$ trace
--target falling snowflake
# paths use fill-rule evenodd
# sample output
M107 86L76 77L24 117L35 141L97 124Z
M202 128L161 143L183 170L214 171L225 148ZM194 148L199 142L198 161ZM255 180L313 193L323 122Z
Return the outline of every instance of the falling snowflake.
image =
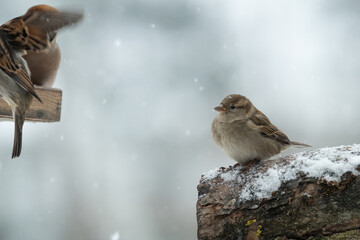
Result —
M122 45L122 43L120 39L116 39L114 42L114 46L117 48L121 47Z
M110 238L110 240L119 240L120 239L120 235L119 232L116 232L112 234Z

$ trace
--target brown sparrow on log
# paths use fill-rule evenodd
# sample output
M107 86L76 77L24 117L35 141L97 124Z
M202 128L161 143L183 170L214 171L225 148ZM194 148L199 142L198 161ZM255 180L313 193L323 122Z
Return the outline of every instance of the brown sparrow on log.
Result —
M309 145L290 141L288 137L280 130L270 122L268 118L252 104L250 100L243 96L235 93L224 98L220 105L213 109L220 113L215 118L212 124L212 135L215 143L225 150L228 155L240 164L245 164L269 158L279 153L289 147L295 145L305 147L310 147Z
M35 93L33 84L30 79L30 71L26 62L22 56L28 51L40 52L41 51L46 51L51 47L50 40L54 32L63 27L75 23L81 19L83 15L82 13L62 11L58 12L50 10L42 11L31 11L22 16L15 18L0 26L0 96L8 103L12 110L15 124L14 142L13 147L12 158L19 156L21 152L22 140L22 129L25 118L25 113L29 108L33 98L34 97L41 102L39 96Z

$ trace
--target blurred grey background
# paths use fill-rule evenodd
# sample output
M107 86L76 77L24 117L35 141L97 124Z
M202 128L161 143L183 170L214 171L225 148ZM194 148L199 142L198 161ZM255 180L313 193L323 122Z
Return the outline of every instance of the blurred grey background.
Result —
M32 5L44 3L61 8L84 8L85 20L77 26L60 32L58 42L62 49L63 60L54 87L63 89L63 103L61 123L26 123L24 127L23 152L19 159L10 160L13 138L13 122L1 122L0 201L0 239L55 240L71 239L82 240L118 239L173 240L196 239L196 213L197 187L201 174L215 168L235 164L211 140L210 126L215 114L212 110L227 94L236 93L245 95L294 141L300 141L319 147L359 143L360 67L360 2L355 0L315 0L311 1L291 0L260 1L170 0L51 0L47 1L27 0L14 0L1 2L1 23L23 14Z

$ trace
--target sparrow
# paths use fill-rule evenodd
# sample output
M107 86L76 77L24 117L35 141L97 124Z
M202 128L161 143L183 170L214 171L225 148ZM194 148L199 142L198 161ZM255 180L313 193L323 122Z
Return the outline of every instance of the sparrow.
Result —
M265 114L258 110L249 99L244 96L236 94L231 94L224 98L220 105L215 107L214 110L220 113L215 118L212 123L211 129L214 142L224 150L229 156L240 164L247 166L255 162L269 158L292 146L309 147L309 145L297 142L290 141L286 135L274 125L270 121Z
M22 16L15 18L0 26L0 97L8 103L12 110L15 125L13 149L12 154L12 158L20 156L22 145L22 130L25 118L25 114L29 107L34 97L41 102L41 100L34 90L34 86L31 80L29 67L23 57L27 51L39 52L43 51L47 52L51 45L50 40L56 31L65 26L73 24L79 21L84 15L78 12L45 10L39 11L35 8L35 11L29 11Z
M29 69L31 73L31 80L34 85L51 88L54 83L58 69L59 69L61 57L61 53L60 48L56 41L57 32L49 32L49 37L50 45L46 51L34 51L28 50L26 55L23 56L27 63ZM57 9L47 5L37 5L28 9L27 14L38 11L48 11L59 12Z

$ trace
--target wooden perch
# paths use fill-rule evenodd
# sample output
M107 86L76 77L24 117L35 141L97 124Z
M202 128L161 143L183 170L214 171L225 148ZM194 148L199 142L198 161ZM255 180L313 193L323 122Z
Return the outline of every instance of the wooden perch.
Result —
M360 169L360 145L320 149L273 160L263 161L245 172L241 167L237 166L210 171L202 176L198 189L199 196L197 204L198 239L205 240L255 240L259 239L270 240L304 239L313 240L317 239L326 240L344 239L351 240L360 239L360 176L358 176Z
M41 103L36 99L34 98L31 105L29 110L26 113L25 119L29 121L38 122L56 122L60 121L61 109L62 95L62 91L59 89L49 88L35 87L35 91L41 99L43 103ZM12 112L9 106L4 100L0 99L0 119L12 119Z

